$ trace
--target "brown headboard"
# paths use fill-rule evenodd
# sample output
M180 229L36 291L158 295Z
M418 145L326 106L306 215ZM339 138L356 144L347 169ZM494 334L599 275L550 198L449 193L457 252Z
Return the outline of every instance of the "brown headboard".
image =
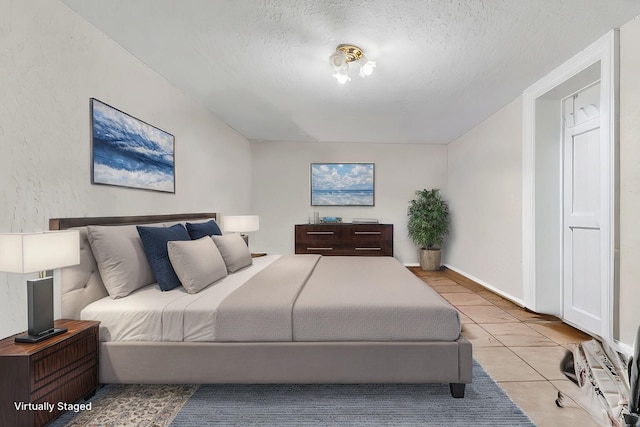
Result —
M49 219L49 230L62 230L70 228L92 225L124 225L181 221L213 218L219 221L219 214L215 213L187 213L183 214L148 215L138 216L122 216L100 217L55 218Z
M49 220L49 230L62 230L76 227L80 233L80 264L75 266L61 268L61 313L63 319L79 319L81 310L92 302L107 296L107 294L88 240L87 226L94 225L120 226L125 225L148 224L170 224L178 222L195 221L211 219L219 220L221 214L212 213L181 214L130 216L96 217L72 218L54 218Z

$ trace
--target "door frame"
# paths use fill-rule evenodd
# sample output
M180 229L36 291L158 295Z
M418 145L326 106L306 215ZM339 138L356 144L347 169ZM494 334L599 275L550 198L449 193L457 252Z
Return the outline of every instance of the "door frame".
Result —
M616 312L615 290L618 276L617 265L619 243L617 227L618 197L618 157L619 49L619 30L612 30L523 92L523 144L522 148L523 222L523 285L525 306L536 312L547 313L562 317L563 306L562 213L562 152L561 99L600 79L601 110L602 166L606 180L601 189L602 201L604 205L602 223L602 254L601 279L603 283L601 299L602 330L600 337L610 344L614 344L614 316Z

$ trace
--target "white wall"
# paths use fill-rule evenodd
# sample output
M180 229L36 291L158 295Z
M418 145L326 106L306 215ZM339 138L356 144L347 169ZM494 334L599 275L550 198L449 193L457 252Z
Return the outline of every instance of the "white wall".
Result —
M253 194L250 212L236 212L237 214L252 213L260 216L260 231L250 234L250 246L252 250L274 253L294 253L294 224L306 223L310 212L317 211L323 216L341 216L346 223L357 217L377 218L380 222L394 224L394 256L404 263L414 264L418 262L417 249L407 236L407 207L416 190L427 188L444 188L446 181L447 147L421 144L325 143L271 142L251 141L253 171L252 182ZM375 162L375 207L311 207L310 202L310 165L314 162ZM444 252L449 247L445 241Z
M448 145L448 164L446 192L450 200L451 226L450 238L444 261L451 268L479 281L506 296L517 301L523 299L522 278L522 185L521 181L522 169L521 153L522 137L522 102L520 96L473 129Z
M640 39L640 17L624 25L620 30L620 224L620 264L619 303L619 340L628 345L633 346L636 330L640 324L640 154L640 51L637 44Z
M309 212L317 210L324 216L373 217L395 225L395 257L406 263L417 263L417 251L406 235L406 209L415 189L440 188L451 207L452 229L444 245L444 260L448 265L517 300L522 298L521 227L521 99L515 100L474 129L446 146L264 142L248 142L58 2L43 0L0 0L0 227L0 232L46 230L49 217L218 211L228 214L254 213L261 216L261 230L251 235L251 249L279 253L293 253L293 224L306 222ZM176 194L90 185L89 97L95 97L171 133L176 136ZM640 37L640 19L633 20L621 28L620 247L619 338L630 345L640 321L640 220L640 143L640 56L636 42ZM366 208L314 208L309 205L309 162L347 162L370 161L376 163L376 207ZM26 329L26 276L0 273L0 338Z
M57 1L41 0L0 0L0 207L0 232L36 231L47 229L49 217L125 215L215 211L220 212L245 211L250 207L250 143L202 107L187 97ZM175 135L176 177L176 194L171 194L90 184L90 97L94 97ZM22 331L27 327L25 276L0 272L0 338Z

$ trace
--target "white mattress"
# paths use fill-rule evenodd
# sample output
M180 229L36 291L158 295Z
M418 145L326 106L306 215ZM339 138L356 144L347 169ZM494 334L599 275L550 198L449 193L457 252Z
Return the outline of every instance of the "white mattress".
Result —
M280 257L278 254L253 259L253 266L234 273L196 294L188 294L182 286L169 291L162 292L156 283L142 288L123 298L115 299L105 297L86 306L81 313L81 320L100 320L100 341L216 341L215 326L217 308L224 299L253 276Z

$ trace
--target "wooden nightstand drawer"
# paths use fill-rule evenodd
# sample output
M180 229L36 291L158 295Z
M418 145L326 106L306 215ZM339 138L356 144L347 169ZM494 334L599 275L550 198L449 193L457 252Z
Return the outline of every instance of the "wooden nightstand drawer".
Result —
M32 392L31 396L33 400L40 400L50 395L55 391L69 382L73 382L79 375L91 370L95 370L97 375L97 357L85 356L84 358L73 363L62 369L44 377L41 381L32 382ZM66 403L71 403L84 396L81 395Z
M50 421L59 415L58 403L73 403L94 393L98 386L98 334L99 322L71 320L59 320L54 323L57 328L67 328L68 332L35 344L22 344L14 342L14 337L9 337L0 341L0 426L40 426ZM17 410L14 402L19 404L46 403L55 405L53 411Z
M34 396L34 403L41 403L48 402L56 404L58 402L73 403L81 399L87 395L86 390L95 389L96 379L98 374L97 363L89 363L81 367L75 372L64 377L53 383L54 387L52 392L47 393L40 397ZM51 413L39 411L35 413L36 417L36 425L42 425L61 414L61 410L56 406Z
M95 335L91 330L87 330L68 340L62 345L51 348L36 355L32 359L32 381L35 388L39 387L38 383L53 375L60 374L64 374L65 371L72 370L73 366L87 357L95 358L97 353L97 343Z

